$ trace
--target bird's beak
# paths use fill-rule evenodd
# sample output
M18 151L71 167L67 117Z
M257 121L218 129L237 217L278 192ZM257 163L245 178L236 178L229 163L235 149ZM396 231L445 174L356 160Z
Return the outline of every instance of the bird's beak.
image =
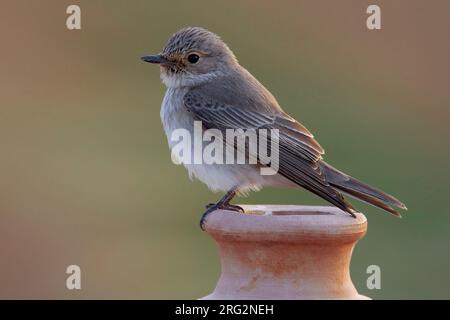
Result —
M157 55L149 55L141 57L142 60L149 63L158 64L168 64L169 62L163 55L159 54Z

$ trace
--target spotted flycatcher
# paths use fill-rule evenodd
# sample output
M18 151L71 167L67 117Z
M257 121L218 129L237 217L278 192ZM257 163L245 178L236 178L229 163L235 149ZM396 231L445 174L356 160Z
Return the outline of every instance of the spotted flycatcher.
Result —
M200 221L202 228L207 215L217 209L244 211L238 206L229 203L237 193L242 194L267 186L288 187L301 187L315 194L353 216L357 211L342 195L346 194L397 215L401 215L391 206L406 209L405 205L394 197L382 191L361 182L334 168L323 160L324 150L305 127L283 111L272 94L238 62L232 51L216 34L199 27L187 27L175 33L160 54L141 57L144 61L160 65L160 73L162 81L167 87L160 114L164 128L168 138L170 148L174 148L174 142L171 138L173 132L178 129L185 129L195 137L194 122L201 121L203 129L214 129L225 134L229 129L240 130L276 129L278 133L277 173L273 175L262 175L260 168L268 165L255 155L259 162L252 164L239 164L235 163L219 164L183 163L190 175L205 183L213 191L226 191L225 196L216 203L208 205ZM269 136L267 143L275 143Z

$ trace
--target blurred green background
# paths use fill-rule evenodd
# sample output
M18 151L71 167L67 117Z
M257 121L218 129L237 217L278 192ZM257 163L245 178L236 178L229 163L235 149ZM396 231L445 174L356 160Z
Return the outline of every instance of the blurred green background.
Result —
M356 203L369 219L369 232L354 251L351 270L353 281L360 292L373 298L450 298L450 241L449 190L450 40L450 2L444 1L260 1L56 1L6 0L0 6L1 57L0 62L0 166L0 298L199 298L213 291L220 269L215 243L198 228L198 220L206 203L216 200L220 195L211 193L200 182L191 182L183 168L172 164L159 117L160 104L164 93L157 68L139 61L140 55L159 52L170 35L181 27L189 25L202 26L219 34L228 43L242 64L273 92L284 109L308 127L327 151L326 160L341 170L397 196L410 207L402 219L396 219L372 207ZM244 199L238 199L237 203L326 204L322 200L302 190L279 190L267 188ZM65 289L65 268L72 263L82 268L82 291ZM366 27L366 7L377 3L382 9L382 30L370 32ZM79 4L82 11L82 30L66 30L66 7L71 4ZM382 272L382 290L366 289L366 267L372 264L380 265Z

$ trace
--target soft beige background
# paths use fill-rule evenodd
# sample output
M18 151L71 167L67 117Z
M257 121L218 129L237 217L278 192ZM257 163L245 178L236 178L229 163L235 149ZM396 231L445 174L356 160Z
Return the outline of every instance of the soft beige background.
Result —
M369 233L355 250L352 265L353 280L361 293L376 298L450 298L450 250L449 184L450 44L450 3L446 1L313 1L170 1L26 1L6 0L0 6L0 147L0 298L198 298L211 291L220 272L215 245L197 226L204 204L219 198L197 182L190 182L184 170L172 164L159 118L159 107L164 91L156 68L139 60L140 55L158 52L172 33L182 26L193 25L203 26L220 34L245 66L274 93L283 107L311 130L326 149L326 159L340 169L396 195L408 205L409 210L401 221L364 204L358 204L369 220ZM240 202L251 203L324 204L321 200L303 191L267 189ZM76 263L82 267L82 290L77 292L65 290L65 267ZM365 28L366 7L374 2L382 7L382 31L370 31ZM371 264L381 265L383 290L370 291L365 288L366 267ZM82 7L82 31L67 31L65 9L71 3Z

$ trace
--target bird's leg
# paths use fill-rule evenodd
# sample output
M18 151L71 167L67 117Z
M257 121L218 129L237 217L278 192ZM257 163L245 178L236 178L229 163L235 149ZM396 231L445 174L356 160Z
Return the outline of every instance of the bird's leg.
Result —
M230 204L229 202L233 199L236 194L236 189L232 189L226 193L217 203L213 203L206 206L207 209L203 214L200 220L200 226L202 230L205 230L204 225L205 220L207 216L208 215L212 212L216 210L221 209L233 211L244 212L243 208L239 207L240 206Z

